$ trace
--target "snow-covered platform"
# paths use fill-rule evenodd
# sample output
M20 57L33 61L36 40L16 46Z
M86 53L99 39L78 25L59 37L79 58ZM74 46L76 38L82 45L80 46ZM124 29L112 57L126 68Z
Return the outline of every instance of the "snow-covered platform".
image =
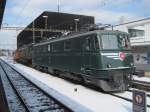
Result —
M52 76L52 75L45 73L43 73L34 69L17 63L13 63L13 61L6 59L4 60L6 61L16 68L18 70L23 73L24 73L25 77L32 81L33 82L44 90L51 95L67 104L72 108L72 107L77 109L75 110L78 112L80 111L83 112L125 112L132 112L132 103L129 102L119 98L106 94L100 92L83 86L81 85L75 84L60 78ZM131 93L124 92L126 93L120 93L122 94L129 98L133 97ZM148 108L147 112L150 112L150 108ZM75 88L77 88L77 91L74 91Z

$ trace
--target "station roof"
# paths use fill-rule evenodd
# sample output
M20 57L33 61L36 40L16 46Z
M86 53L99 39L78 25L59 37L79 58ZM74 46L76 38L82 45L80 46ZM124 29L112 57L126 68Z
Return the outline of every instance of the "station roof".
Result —
M1 27L3 16L6 3L6 0L0 0L0 25Z
M79 19L78 23L78 27L80 27L85 24L94 24L95 22L94 17L92 16L81 15L75 14L66 13L54 12L45 11L34 20L25 28L32 28L32 25L33 21L34 21L35 27L36 28L43 28L44 30L45 26L45 20L44 16L48 17L47 18L47 28L55 29L59 30L57 29L64 30L74 30L75 26L75 19Z
M26 29L32 29L33 27L33 21L34 23L34 28L37 29L45 29L45 27L46 25L48 30L49 29L58 30L58 32L50 32L52 31L43 32L43 37L48 37L58 35L60 35L61 32L59 31L74 31L76 27L75 20L79 19L78 20L77 26L79 30L82 26L83 26L87 24L95 24L95 21L93 16L80 15L76 14L65 13L55 12L51 12L45 11L34 20L18 35L17 42L17 46L20 46L31 43L32 41L33 31L29 31ZM36 41L41 40L42 40L41 36L41 32L39 31L35 31Z

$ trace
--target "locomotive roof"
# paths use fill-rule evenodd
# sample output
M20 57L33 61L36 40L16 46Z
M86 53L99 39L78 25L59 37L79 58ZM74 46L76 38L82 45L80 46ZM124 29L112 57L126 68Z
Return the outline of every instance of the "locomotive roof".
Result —
M60 37L53 39L52 39L42 42L35 44L33 45L35 46L42 45L50 43L59 41L66 40L73 38L82 36L92 34L105 33L115 33L113 34L122 33L126 34L128 33L116 30L94 30L96 31L83 32L73 35L69 35Z

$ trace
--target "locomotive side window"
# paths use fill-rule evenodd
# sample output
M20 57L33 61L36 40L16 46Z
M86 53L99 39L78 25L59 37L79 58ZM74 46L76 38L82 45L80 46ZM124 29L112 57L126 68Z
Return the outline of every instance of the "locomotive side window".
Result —
M85 43L85 44L84 48L85 46L85 50L89 51L90 49L90 38L86 38Z
M99 44L97 36L95 36L94 39L94 46L95 50L100 49L99 46Z
M50 44L48 46L48 51L51 51Z
M92 44L93 40L91 36L89 35L85 36L85 37L82 43L82 49L86 51L87 51L91 50L93 46L92 47L93 43Z
M46 51L45 46L42 46L42 52L45 52Z
M118 40L116 35L110 34L103 34L105 35L101 35L102 41L102 48L105 49L118 49Z
M52 51L54 52L58 52L63 51L63 46L64 48L63 43L64 42L55 42L57 43L53 43L52 46Z
M70 41L72 42L71 45L71 49L74 51L80 51L82 49L82 45L80 39L82 38L76 38Z
M71 41L70 40L66 40L64 44L64 51L70 51L71 49Z

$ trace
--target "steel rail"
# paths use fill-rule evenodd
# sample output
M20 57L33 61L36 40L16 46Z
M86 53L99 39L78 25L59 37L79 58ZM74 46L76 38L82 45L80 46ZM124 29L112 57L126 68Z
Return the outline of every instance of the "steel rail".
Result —
M117 95L116 95L112 93L106 93L108 94L116 97L122 99L126 101L128 101L132 103L134 101L131 99L127 98ZM147 105L148 108L150 108L150 105Z
M126 90L129 92L134 92L131 90ZM150 98L150 94L146 94L148 98L149 96Z
M133 83L139 83L147 85L150 85L150 82L143 81L137 80L133 80Z
M26 104L24 100L20 94L17 90L17 88L16 88L11 80L8 75L1 62L0 61L0 65L2 69L6 75L6 76L10 83L13 89L17 95L19 99L23 105L24 107L27 112L31 112L29 109L29 108Z
M137 80L133 80L132 85L133 87L142 89L148 91L150 91L150 82L142 81Z
M59 106L65 110L65 112L73 112L73 110L69 108L65 105L63 104L59 101L48 94L36 85L29 80L25 77L19 72L7 63L5 61L1 60L3 62L12 69L20 75L26 80L38 89L51 99L57 103L55 104L61 105ZM26 108L28 109L28 105ZM24 100L23 103L25 103ZM15 87L14 89L16 89ZM30 112L29 110L28 112ZM3 67L3 69L4 69L4 68ZM6 74L6 71L5 72ZM20 95L20 94L19 93L19 95Z

